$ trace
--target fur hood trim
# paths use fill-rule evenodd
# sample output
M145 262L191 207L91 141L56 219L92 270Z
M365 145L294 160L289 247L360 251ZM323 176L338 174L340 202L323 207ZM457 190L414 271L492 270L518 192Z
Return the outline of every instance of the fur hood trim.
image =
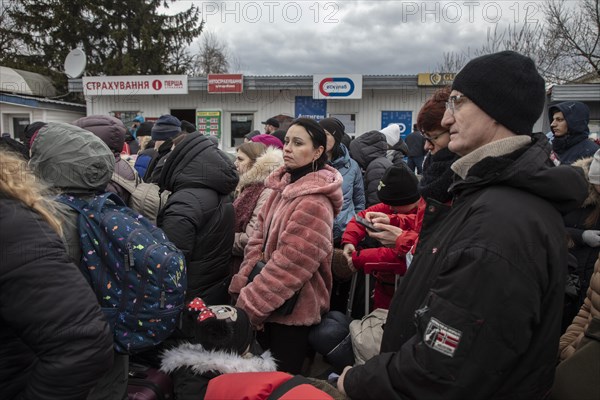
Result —
M600 206L600 194L596 190L592 184L588 182L588 195L587 197L581 206L583 208L590 206ZM593 157L589 157L578 160L572 164L572 166L582 168L585 174L587 179L589 173L589 169L593 160Z
M161 370L166 373L170 373L179 368L190 367L194 373L201 375L212 371L216 371L223 374L228 373L251 372L267 372L276 371L277 367L275 361L268 350L261 355L247 358L229 352L221 351L208 351L198 344L183 343L177 347L164 352L161 361Z
M264 154L257 158L253 166L245 174L241 176L238 186L238 191L251 184L258 183L263 183L269 175L284 163L282 150L272 147L268 147Z

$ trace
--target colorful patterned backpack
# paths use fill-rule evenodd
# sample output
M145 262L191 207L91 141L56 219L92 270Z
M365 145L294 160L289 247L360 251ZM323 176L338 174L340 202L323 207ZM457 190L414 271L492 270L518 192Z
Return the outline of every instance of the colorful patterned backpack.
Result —
M79 198L68 195L61 195L56 199L79 212L78 227L82 258L79 266L95 292L101 307L113 329L115 348L118 352L132 354L157 345L169 336L177 325L184 305L184 299L187 282L184 256L168 239L162 230L150 223L146 218L126 206L118 196L111 192L96 196L89 203Z

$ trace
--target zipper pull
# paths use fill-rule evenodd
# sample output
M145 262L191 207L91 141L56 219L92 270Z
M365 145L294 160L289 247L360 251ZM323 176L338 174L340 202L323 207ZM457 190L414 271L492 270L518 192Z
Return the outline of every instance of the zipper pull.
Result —
M162 290L160 296L160 308L163 309L165 308L166 296L166 294L164 290Z
M129 257L129 265L130 267L134 267L135 266L135 262L133 248L130 242L127 247L128 247Z

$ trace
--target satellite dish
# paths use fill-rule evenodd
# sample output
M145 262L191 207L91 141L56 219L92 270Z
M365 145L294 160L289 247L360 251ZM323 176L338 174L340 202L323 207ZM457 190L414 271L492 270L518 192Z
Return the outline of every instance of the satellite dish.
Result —
M81 76L85 70L86 64L87 62L85 53L81 49L77 48L70 51L65 60L64 65L64 69L65 73L69 78L74 79L81 77Z

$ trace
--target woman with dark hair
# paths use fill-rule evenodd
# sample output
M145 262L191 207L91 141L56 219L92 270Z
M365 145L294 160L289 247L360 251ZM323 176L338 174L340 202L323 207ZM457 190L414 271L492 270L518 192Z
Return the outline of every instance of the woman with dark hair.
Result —
M342 209L335 219L333 231L334 239L334 243L337 248L340 245L341 239L348 223L357 213L365 209L365 197L362 173L357 162L351 158L348 150L342 142L345 128L342 122L335 118L331 118L320 119L319 124L324 130L327 136L327 141L326 152L328 160L328 164L338 170L342 176L343 204Z
M247 313L253 326L258 330L258 341L264 348L269 349L278 361L278 369L296 374L300 372L308 347L308 335L310 327L319 323L322 315L328 311L332 284L331 263L333 248L332 231L334 218L340 211L343 199L341 187L342 178L338 171L327 165L327 139L324 130L312 119L300 118L293 121L286 134L284 150L284 165L273 172L265 181L265 186L273 191L259 215L257 227L246 248L244 260L238 273L233 278L228 291L237 299L236 305ZM257 276L250 276L256 265L260 261L265 265ZM296 299L293 304L289 299Z

